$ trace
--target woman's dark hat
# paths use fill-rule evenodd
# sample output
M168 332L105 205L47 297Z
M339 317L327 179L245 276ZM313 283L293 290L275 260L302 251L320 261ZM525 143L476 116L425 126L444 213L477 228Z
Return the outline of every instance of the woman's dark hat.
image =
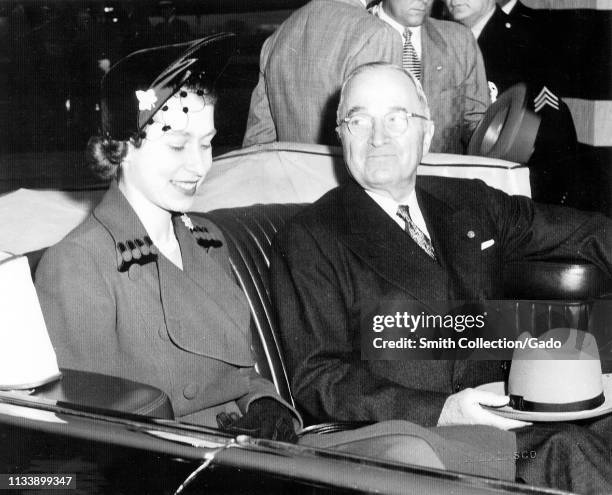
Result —
M212 87L227 65L230 57L236 52L236 39L233 33L221 33L197 40L189 42L140 50L128 55L116 63L104 77L101 84L101 132L114 140L126 140L140 133L158 110L162 108L168 99L180 90L182 86L196 79L202 80L205 86Z

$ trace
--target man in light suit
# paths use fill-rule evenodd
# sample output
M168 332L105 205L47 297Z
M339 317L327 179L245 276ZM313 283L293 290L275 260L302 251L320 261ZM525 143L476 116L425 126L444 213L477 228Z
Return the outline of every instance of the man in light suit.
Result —
M333 128L333 117L337 104L338 91L343 80L354 68L364 63L375 61L401 62L402 40L388 25L368 14L365 8L365 0L313 0L292 14L263 45L260 58L260 74L258 83L252 95L243 146L276 141L288 141L338 145Z
M432 19L428 16L433 0L383 0L371 9L372 13L389 24L402 36L405 44L405 31L407 27L412 34L411 39L421 66L421 83L430 103L430 108L436 129L431 145L431 152L463 153L475 128L480 121L490 102L486 77L480 50L468 30L459 28L451 22Z
M478 301L502 299L502 266L510 260L578 257L595 263L612 276L612 223L606 217L535 203L524 197L509 196L478 181L416 176L416 169L434 134L425 96L411 73L387 64L367 64L352 73L342 87L337 123L347 166L354 180L327 193L280 231L275 241L271 262L272 292L277 308L284 351L297 407L316 420L373 420L406 419L425 425L483 424L505 429L526 426L522 422L503 418L482 407L506 405L508 397L489 395L472 387L505 379L500 361L420 360L364 360L360 343L364 311L386 315L385 301L402 300L427 310L432 301ZM537 459L517 460L517 474L530 483L555 486L586 494L612 490L612 467L600 448L608 441L588 430L562 425L541 429L527 427L517 430L518 451L537 449ZM546 467L552 463L559 468L553 473Z

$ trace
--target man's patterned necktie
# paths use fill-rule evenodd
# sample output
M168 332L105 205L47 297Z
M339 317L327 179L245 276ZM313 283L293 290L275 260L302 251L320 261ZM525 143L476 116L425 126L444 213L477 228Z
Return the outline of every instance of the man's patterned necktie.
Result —
M403 47L402 61L402 65L404 69L409 70L420 82L421 76L421 65L415 49L411 42L411 38L412 34L409 28L405 28L404 34L405 40Z
M431 240L422 232L412 219L409 212L409 207L406 205L399 205L398 208L397 214L405 223L405 231L409 233L410 237L416 242L418 246L424 250L427 255L437 262L437 260Z

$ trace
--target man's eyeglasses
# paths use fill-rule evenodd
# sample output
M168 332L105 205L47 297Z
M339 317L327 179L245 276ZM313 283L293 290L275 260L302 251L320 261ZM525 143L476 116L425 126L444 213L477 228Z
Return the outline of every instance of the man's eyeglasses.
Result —
M384 128L388 135L395 137L399 136L406 132L410 120L416 118L426 120L430 120L422 115L401 110L397 110L389 113L384 116L383 121ZM368 138L372 133L374 126L374 119L371 115L360 113L343 118L339 125L346 124L351 134L362 139Z

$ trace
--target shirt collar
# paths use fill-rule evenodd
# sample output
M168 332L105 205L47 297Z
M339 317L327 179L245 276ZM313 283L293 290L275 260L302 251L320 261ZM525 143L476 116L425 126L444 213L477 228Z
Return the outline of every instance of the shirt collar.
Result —
M394 28L402 36L402 40L405 42L404 32L406 27L399 23L385 12L383 8L382 2L369 9L371 13ZM422 26L416 26L414 27L408 27L412 34L411 38L411 42L414 47L418 57L422 59L421 52L421 30Z
M484 28L495 12L496 8L495 3L492 9L484 16L473 26L470 28L476 39L478 39L480 35Z
M400 205L408 205L410 212L410 216L414 222L424 234L430 237L426 225L425 221L418 203L417 196L414 188L409 195L400 202L395 201L394 199L387 196L372 191L366 190L365 191L387 214L392 219L403 229L405 228L405 222L397 214L399 204Z
M506 14L510 14L513 9L517 3L518 0L511 0L502 7L501 8Z
M391 17L391 16L384 11L382 3L374 5L370 10L370 12L381 19L387 23L399 32L403 37L406 26L404 26ZM409 27L409 29L413 35L413 37L417 37L420 38L421 26L417 26L413 27Z

